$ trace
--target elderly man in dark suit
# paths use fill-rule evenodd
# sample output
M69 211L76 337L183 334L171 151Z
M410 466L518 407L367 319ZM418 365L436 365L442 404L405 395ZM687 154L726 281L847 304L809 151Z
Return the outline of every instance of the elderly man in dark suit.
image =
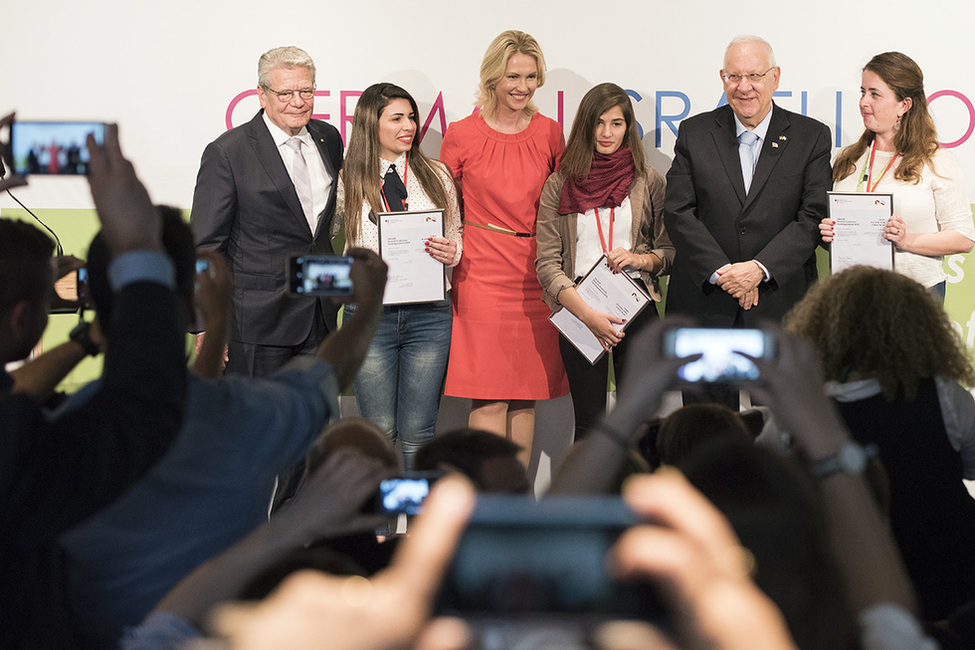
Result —
M819 240L818 224L826 214L826 193L831 183L829 129L824 124L775 106L772 100L781 73L769 43L755 36L739 36L728 45L721 74L729 104L681 122L672 166L668 174L664 213L666 228L677 250L667 297L667 313L684 313L711 327L753 327L762 319L779 320L817 278L815 249Z
M261 56L258 68L258 95L262 109L250 122L226 132L205 148L194 194L191 222L198 248L219 250L226 255L234 283L233 315L228 342L228 372L265 377L294 356L313 353L328 331L335 329L336 308L327 300L286 295L286 259L294 254L331 253L329 233L335 206L335 191L342 160L342 142L335 127L312 118L315 88L315 65L307 53L293 46L272 49Z

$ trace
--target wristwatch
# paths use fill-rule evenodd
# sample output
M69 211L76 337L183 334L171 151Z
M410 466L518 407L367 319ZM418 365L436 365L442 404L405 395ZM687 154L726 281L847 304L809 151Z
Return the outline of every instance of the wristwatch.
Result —
M852 475L859 475L863 473L868 459L876 454L876 448L872 445L866 448L851 440L844 443L836 453L811 462L811 468L813 475L821 479L830 477L841 472Z
M73 328L69 334L69 339L81 346L87 355L92 357L96 356L101 352L98 346L92 339L90 335L90 323L85 321L81 321Z

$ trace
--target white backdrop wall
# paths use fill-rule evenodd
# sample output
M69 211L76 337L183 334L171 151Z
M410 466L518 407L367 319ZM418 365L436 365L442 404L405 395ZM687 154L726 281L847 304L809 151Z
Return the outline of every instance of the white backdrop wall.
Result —
M777 101L786 108L807 113L830 125L838 144L849 144L862 130L856 107L860 67L873 53L896 48L909 54L924 68L928 94L944 93L932 102L942 140L953 144L975 188L975 145L971 140L975 116L975 58L969 52L971 5L960 0L857 2L826 0L801 4L763 0L739 7L698 0L667 2L627 0L605 3L540 0L498 0L485 4L443 0L348 2L189 1L122 3L112 0L35 0L5 6L0 110L17 110L21 119L84 118L120 122L125 146L156 200L189 207L199 159L204 146L228 126L248 120L257 108L254 90L258 54L276 45L295 44L307 50L319 64L316 114L347 133L357 93L371 83L385 79L403 85L417 97L424 122L433 113L423 148L436 155L445 124L471 113L480 59L489 41L502 29L518 28L536 35L548 59L549 79L536 97L542 111L570 126L580 97L595 83L611 80L631 90L653 165L666 173L679 118L714 108L723 99L718 74L725 43L737 33L757 33L772 42L783 72ZM39 178L18 195L32 206L77 208L91 205L83 181ZM13 205L5 196L0 207Z

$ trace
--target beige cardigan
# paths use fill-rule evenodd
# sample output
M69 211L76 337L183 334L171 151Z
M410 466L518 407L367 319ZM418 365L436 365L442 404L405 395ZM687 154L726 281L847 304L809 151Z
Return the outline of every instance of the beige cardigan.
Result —
M564 179L559 172L555 172L547 180L542 190L537 219L537 243L536 270L538 279L543 289L543 299L553 312L559 309L558 295L564 288L573 287L577 273L574 267L577 236L578 213L558 215L558 205ZM632 217L632 252L638 254L654 253L663 261L663 268L655 275L640 271L654 301L661 301L658 277L669 273L675 254L675 249L665 229L663 218L664 182L661 175L650 167L645 167L642 174L636 176L630 188L629 195Z

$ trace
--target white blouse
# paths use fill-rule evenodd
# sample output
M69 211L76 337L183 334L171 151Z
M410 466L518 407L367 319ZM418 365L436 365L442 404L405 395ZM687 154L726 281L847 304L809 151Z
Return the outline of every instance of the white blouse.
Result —
M893 194L893 212L905 222L908 233L931 233L954 229L975 242L975 230L968 193L961 169L956 159L947 149L939 148L932 158L932 162L922 170L920 183L914 184L894 179L895 167L889 170L877 185L876 192ZM943 256L928 256L912 253L895 248L894 258L895 270L929 287L944 281L947 277L943 269ZM854 172L834 185L836 191L855 191L865 166L869 165L870 149L857 162ZM873 167L875 175L884 168L894 154L877 150Z
M608 248L607 252L617 248L632 250L632 214L628 195L615 210L608 208L598 208L599 223L597 227L596 209L589 209L583 214L578 215L576 223L577 239L574 266L577 275L582 276L586 274L603 254L603 241ZM609 242L611 213L613 217L612 242ZM629 271L628 276L639 278L639 271ZM602 228L602 240L599 234L599 226Z
M448 290L450 286L451 269L459 263L462 256L462 243L463 227L461 221L456 186L450 173L441 162L433 160L434 166L447 194L448 204L445 211L445 237L457 243L457 251L451 263L445 265L447 269ZM396 165L396 171L402 180L406 172L405 184L407 189L409 210L432 210L439 209L425 193L417 177L406 166L406 154L404 153L396 161L390 162L380 158L380 175L376 182L380 183L391 165ZM360 220L361 233L357 238L350 233L346 232L346 251L351 247L355 246L367 248L375 252L379 253L379 234L378 225L369 218L371 207L364 200ZM344 187L342 174L340 176L337 192L337 217L344 217Z

